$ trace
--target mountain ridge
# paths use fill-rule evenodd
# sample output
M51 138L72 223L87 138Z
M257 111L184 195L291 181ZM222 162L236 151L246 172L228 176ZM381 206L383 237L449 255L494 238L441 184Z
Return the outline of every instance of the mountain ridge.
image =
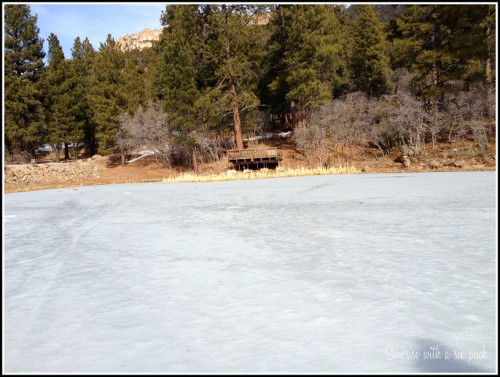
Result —
M129 51L135 49L143 50L143 48L152 47L153 41L159 40L161 34L163 29L154 29L146 28L141 31L136 33L131 34L127 34L118 38L117 41L120 45L121 51Z

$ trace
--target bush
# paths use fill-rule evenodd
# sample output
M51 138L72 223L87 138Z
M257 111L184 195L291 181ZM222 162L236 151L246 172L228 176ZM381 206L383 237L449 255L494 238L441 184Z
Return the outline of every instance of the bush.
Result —
M32 155L28 152L27 151L15 152L11 154L10 153L6 151L5 154L5 163L8 164L23 164L30 163L32 158Z

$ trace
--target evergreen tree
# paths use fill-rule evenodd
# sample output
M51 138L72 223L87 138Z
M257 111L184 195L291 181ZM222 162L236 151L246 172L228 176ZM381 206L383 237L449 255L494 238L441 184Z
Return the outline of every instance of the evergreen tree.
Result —
M334 93L347 83L348 78L346 50L344 45L343 30L339 20L336 6L326 5L280 5L273 19L274 29L272 40L277 42L277 55L283 57L281 62L277 61L279 69L270 85L271 91L277 94L278 98L282 98L285 90L285 101L293 108L292 112L298 109L301 114L300 118L304 119L304 112L316 108L325 103L333 97ZM291 123L296 123L294 119Z
M142 62L143 54L140 50L137 49L125 52L125 66L123 72L124 91L127 96L127 112L133 115L139 106L145 107L151 98L146 92L146 87L148 78L146 73L148 67Z
M378 17L371 5L353 5L354 8L355 18L352 30L353 40L353 52L351 60L351 73L354 86L356 91L362 91L372 96L379 96L390 92L391 86L389 81L390 61L388 53L388 46L384 30L384 26Z
M157 68L158 96L165 104L165 109L172 117L172 121L185 135L185 145L191 144L190 150L194 150L192 134L195 130L203 128L221 129L232 123L237 147L243 149L241 113L258 106L259 102L255 93L259 79L256 72L258 63L256 50L262 51L263 47L259 43L263 40L255 21L263 8L258 6L226 5L207 5L203 6L191 5L168 6L163 16L163 23L166 27L157 48L160 55Z
M258 18L264 11L263 6L249 5L224 5L216 6L212 5L206 8L205 12L208 28L208 37L202 48L204 61L215 62L214 77L217 81L205 88L203 95L197 103L197 109L205 111L205 117L213 123L227 115L231 118L228 122L232 121L237 149L243 149L242 127L242 120L243 112L249 109L255 109L259 104L259 100L255 93L257 89L256 84L259 80L256 64L259 60L255 52L263 49L257 23Z
M31 16L29 5L11 4L4 7L5 14L4 33L4 70L5 136L6 151L11 154L23 151L33 154L35 150L43 141L44 134L42 118L41 94L38 85L40 74L44 65L43 59L45 55L43 48L43 40L39 38L39 30L37 26L37 16Z
M95 154L97 150L96 141L96 126L90 104L89 99L91 84L89 77L95 54L95 50L87 38L82 42L78 36L74 42L72 50L71 68L76 82L72 95L77 99L75 102L75 117L80 126L83 131L83 139L86 156L91 156Z
M288 108L288 104L286 100L286 95L289 90L286 79L286 67L284 59L288 37L288 28L285 22L284 6L277 5L272 8L270 21L267 26L270 34L266 47L268 51L265 62L267 70L266 75L263 76L260 85L263 87L261 101L269 106L273 114L280 113L280 124L286 124L286 115Z
M456 83L480 80L484 77L491 77L491 71L493 51L494 11L489 5L415 5L411 7L400 17L394 20L392 29L395 51L393 58L394 67L408 66L416 75L414 83L423 97L429 100L437 100L442 104L445 94L463 89L463 85L458 87ZM482 61L484 75L478 75Z
M119 124L119 116L127 107L126 93L124 92L123 71L125 64L125 57L123 52L119 48L114 39L109 34L105 43L101 43L99 50L95 57L91 70L90 75L91 86L89 92L89 100L93 113L94 120L96 124L96 140L98 144L99 151L104 154L112 154L115 148L116 136Z
M65 159L69 158L67 145L72 129L75 125L75 119L72 113L71 96L72 85L71 80L73 80L69 71L70 67L64 56L62 48L56 35L51 33L48 38L48 66L41 81L44 95L45 119L45 123L47 127L47 140L51 143L55 145L56 155L56 161L59 162L59 149L61 144L65 142Z
M165 27L159 41L155 46L156 52L159 57L155 69L155 89L156 95L164 104L165 109L172 117L172 121L178 125L183 125L187 129L193 128L192 110L196 99L198 95L197 82L199 75L196 68L196 59L201 47L200 42L202 27L197 5L187 5L185 6L168 6L162 16L162 23Z
M156 98L155 91L155 72L154 68L157 64L158 57L153 47L146 47L141 50L134 50L133 53L136 60L137 65L137 69L141 76L144 82L144 100L142 101L143 107L148 101L152 101ZM152 43L156 44L157 40Z
M454 32L455 34L452 41L452 48L457 56L463 59L467 65L467 69L464 76L466 90L471 83L480 82L491 83L493 78L495 47L495 5L479 5L475 4L470 6L462 5L447 6L450 19L449 23L458 25Z
M204 79L202 71L200 55L203 32L203 26L202 13L197 5L179 5L177 6L167 6L161 20L165 27L159 41L154 47L158 59L155 66L155 83L154 87L157 98L163 103L164 109L169 115L172 123L176 130L177 136L176 141L190 151L193 156L192 161L196 165L195 150L195 143L192 133L198 126L195 108L195 103L200 94L200 88Z

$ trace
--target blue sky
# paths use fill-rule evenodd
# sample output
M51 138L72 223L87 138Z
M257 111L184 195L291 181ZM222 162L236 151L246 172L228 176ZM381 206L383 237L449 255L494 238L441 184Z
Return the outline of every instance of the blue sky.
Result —
M38 15L37 25L40 30L39 37L45 40L44 49L48 53L47 37L52 33L56 34L61 44L66 58L71 58L71 49L77 35L83 40L87 37L97 51L101 42L105 42L109 33L115 40L124 35L139 32L146 28L157 29L161 27L160 20L161 14L167 3L68 3L64 4L60 3L28 3L31 9L31 15Z

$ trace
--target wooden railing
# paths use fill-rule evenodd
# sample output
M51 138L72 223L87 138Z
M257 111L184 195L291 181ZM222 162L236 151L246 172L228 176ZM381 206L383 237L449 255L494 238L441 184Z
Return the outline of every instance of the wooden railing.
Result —
M280 160L280 152L278 148L272 147L270 148L241 149L229 150L228 153L228 159L230 162L237 161L250 161L273 160Z

